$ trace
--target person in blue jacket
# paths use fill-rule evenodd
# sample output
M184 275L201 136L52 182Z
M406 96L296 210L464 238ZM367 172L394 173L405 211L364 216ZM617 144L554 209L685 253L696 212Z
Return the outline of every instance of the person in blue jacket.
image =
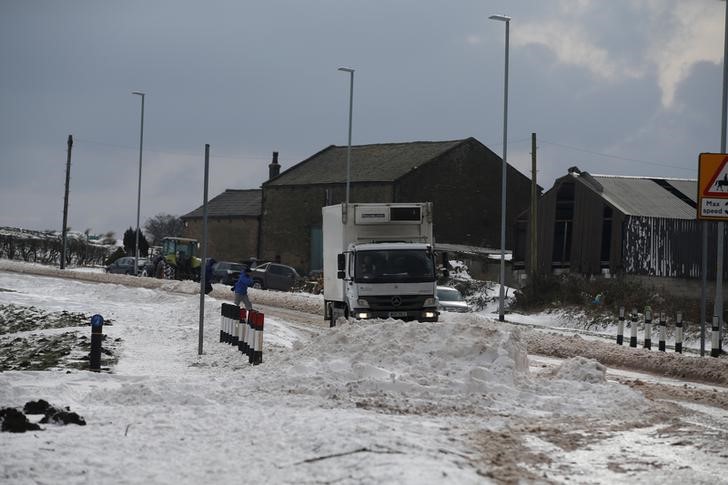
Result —
M213 270L213 266L217 261L213 258L209 258L205 265L205 294L209 294L213 290L212 283Z
M253 281L249 274L250 270L249 266L246 265L241 272L239 277L235 284L231 289L235 292L235 305L239 306L242 301L248 311L252 310L252 305L247 293L248 287L252 286Z

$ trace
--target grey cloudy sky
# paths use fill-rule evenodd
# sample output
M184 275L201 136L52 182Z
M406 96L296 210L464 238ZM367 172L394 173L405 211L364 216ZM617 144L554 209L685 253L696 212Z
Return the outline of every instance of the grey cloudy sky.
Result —
M347 145L349 74L336 71L339 66L355 67L353 144L461 139L472 136L502 154L504 23L487 20L490 14L511 15L508 162L530 174L530 135L538 135L539 184L547 188L573 164L592 173L696 178L698 153L720 150L724 2L713 0L245 0L112 0L1 0L0 5L0 226L61 230L67 135L74 135L69 222L74 231L113 232L119 237L136 223L140 98L131 94L135 89L146 92L141 222L158 213L181 215L200 206L203 198L204 144L211 143L210 198L229 188L256 188L265 180L272 151L279 151L283 170L331 144Z

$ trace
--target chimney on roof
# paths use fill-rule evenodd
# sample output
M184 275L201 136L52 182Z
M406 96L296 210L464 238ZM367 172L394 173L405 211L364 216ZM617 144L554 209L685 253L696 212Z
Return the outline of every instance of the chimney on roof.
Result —
M272 154L272 161L269 165L269 180L279 175L280 171L280 166L278 162L278 153L279 152L275 151Z
M581 170L576 166L571 166L573 167L569 167L568 172L569 174L576 173L577 175L581 174Z

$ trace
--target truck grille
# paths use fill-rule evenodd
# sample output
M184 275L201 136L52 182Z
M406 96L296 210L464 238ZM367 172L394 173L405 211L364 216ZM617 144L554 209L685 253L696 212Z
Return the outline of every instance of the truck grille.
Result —
M397 311L416 310L422 309L426 296L420 295L398 295L394 296L390 295L384 296L372 296L362 297L369 303L369 307L371 311L384 310L392 310Z

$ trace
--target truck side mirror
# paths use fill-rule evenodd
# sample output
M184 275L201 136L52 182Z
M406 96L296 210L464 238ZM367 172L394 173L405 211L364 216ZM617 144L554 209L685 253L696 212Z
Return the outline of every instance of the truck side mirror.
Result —
M341 253L337 255L337 270L341 272L345 270L346 261L345 256L343 253Z

